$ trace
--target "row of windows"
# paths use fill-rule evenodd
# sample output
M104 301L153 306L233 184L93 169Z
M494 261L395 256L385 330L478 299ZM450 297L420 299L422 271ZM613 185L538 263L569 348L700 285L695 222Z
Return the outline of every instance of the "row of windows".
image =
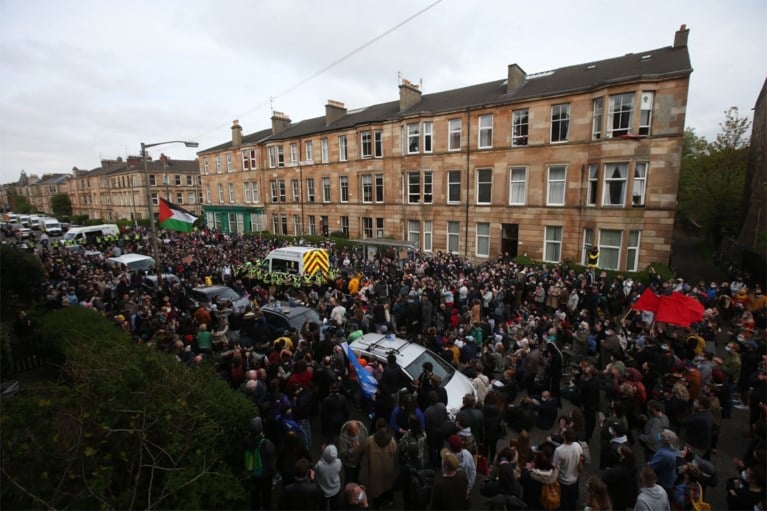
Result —
M195 192L188 192L186 196L187 198L187 204L193 205L197 203L197 196ZM175 204L181 205L185 204L184 199L184 194L181 192L177 192L175 195ZM158 197L160 196L156 191L151 194L151 199L152 205L156 206L159 205L159 201ZM166 193L164 199L171 201L171 195ZM126 203L121 204L125 206L128 205L134 205L131 203ZM200 197L200 201L202 201L202 197Z
M163 174L161 186L168 186L172 185L179 186L184 186L183 176L179 175L172 176L164 175ZM118 178L113 178L112 187L117 187L134 186L134 176L130 176L130 179L124 179L129 176L121 176ZM185 186L194 186L195 182L195 176L191 175L186 175ZM149 178L149 186L158 186L158 180L156 175L150 173ZM201 177L196 175L198 184L201 182Z
M625 207L629 186L631 191L631 206L644 206L648 175L648 162L618 162L604 164L601 175L599 164L589 164L585 203L590 206ZM435 183L433 171L409 171L403 176L402 195L407 204L433 204ZM564 165L549 165L546 171L546 206L566 206L567 174L568 167ZM529 168L525 166L512 166L508 174L508 206L526 206L528 199ZM384 174L364 174L359 176L361 203L384 203ZM493 205L493 169L481 169L476 170L474 203L478 205ZM327 203L332 202L331 177L319 177L319 198L314 178L306 178L305 183L306 203L318 202ZM445 184L446 204L460 204L462 200L462 171L446 171ZM270 183L270 199L272 203L288 203L286 179L272 179ZM338 183L338 202L345 203L350 202L350 185L348 176L340 176ZM243 183L245 203L258 202L258 186L256 181ZM290 195L292 203L300 203L302 199L301 182L293 178L290 182ZM229 183L228 188L228 202L235 203L237 199L234 183ZM218 184L218 202L225 203L224 184ZM210 185L206 189L207 199L210 203Z
M592 99L592 139L611 138L634 134L641 136L650 136L654 98L654 91L644 91L640 93L626 93L607 96L608 110L604 115L604 97ZM406 124L402 129L403 154L413 154L432 153L434 149L434 128L432 120ZM299 144L294 142L288 145L288 161L285 160L284 144L267 146L268 168L278 168L288 166L315 164L313 140L303 141L303 159L301 159ZM565 103L551 106L549 116L550 130L549 143L567 142L570 138L571 104ZM530 108L512 109L511 147L527 146L531 121ZM381 130L367 130L360 132L360 159L383 157L383 134ZM477 122L477 148L482 149L494 148L494 114L480 115ZM463 142L462 119L448 119L447 151L457 151L461 149ZM242 171L255 170L257 166L257 152L254 148L241 151ZM223 161L221 155L214 157L215 173L234 172L233 155L226 154ZM337 139L338 161L349 161L347 135L338 135ZM330 162L329 138L320 138L320 163ZM203 174L210 174L207 157L203 162ZM639 119L634 133L634 111L639 110Z

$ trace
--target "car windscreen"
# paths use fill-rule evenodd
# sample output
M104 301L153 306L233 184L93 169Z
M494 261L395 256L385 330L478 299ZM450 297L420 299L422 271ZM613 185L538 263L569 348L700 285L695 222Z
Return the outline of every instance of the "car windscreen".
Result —
M445 361L428 351L425 351L407 366L404 369L414 381L419 377L423 370L422 364L428 361L432 363L433 367L433 374L438 375L441 379L441 386L445 386L452 377L455 372L455 369Z

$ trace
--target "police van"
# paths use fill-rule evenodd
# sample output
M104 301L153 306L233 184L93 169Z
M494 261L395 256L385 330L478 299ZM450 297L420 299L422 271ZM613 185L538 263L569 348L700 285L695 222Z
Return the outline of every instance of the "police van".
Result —
M329 271L329 258L328 253L325 249L313 247L291 246L276 249L271 251L264 260L265 269L273 273L285 273L302 276L305 275L313 276L319 272L326 273Z
M73 244L90 242L94 242L97 238L105 236L119 236L119 229L116 224L103 224L99 225L87 226L71 228L64 236L62 240L65 244Z

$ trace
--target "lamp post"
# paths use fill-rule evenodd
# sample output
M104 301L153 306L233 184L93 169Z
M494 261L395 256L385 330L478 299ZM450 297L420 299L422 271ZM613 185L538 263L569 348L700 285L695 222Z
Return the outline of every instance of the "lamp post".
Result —
M168 144L181 143L188 147L197 147L200 145L196 142L175 140L171 141L147 144L141 141L141 156L143 161L144 181L146 199L149 218L152 255L155 261L155 272L157 276L158 290L162 287L162 270L159 257L159 252L155 220L153 215L147 161L146 149L152 147Z

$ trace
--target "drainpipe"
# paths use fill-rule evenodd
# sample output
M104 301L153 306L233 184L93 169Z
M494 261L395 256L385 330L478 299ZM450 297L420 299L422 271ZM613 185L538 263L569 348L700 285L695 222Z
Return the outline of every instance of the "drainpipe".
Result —
M469 216L470 181L470 156L471 134L471 112L467 107L466 111L467 115L467 139L466 162L466 197L465 214L464 257L468 257L468 238Z

